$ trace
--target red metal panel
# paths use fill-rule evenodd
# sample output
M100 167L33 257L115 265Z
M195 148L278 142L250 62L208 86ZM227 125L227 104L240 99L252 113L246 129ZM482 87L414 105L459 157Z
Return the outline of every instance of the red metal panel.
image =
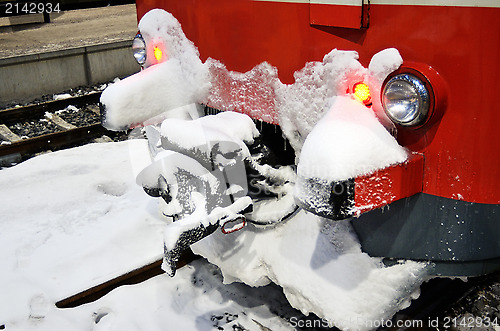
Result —
M418 154L411 154L407 162L380 170L373 174L359 177L355 179L355 208L358 215L361 213L387 205L397 200L411 196L422 191L424 163L424 159L422 155Z
M314 25L319 25L350 28L359 29L362 25L362 11L361 0L359 6L349 5L339 5L310 3L310 23Z

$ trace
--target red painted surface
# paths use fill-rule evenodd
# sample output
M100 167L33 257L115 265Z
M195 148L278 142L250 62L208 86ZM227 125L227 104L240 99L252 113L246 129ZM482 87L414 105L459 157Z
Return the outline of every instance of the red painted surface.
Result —
M207 105L216 109L226 111L230 110L246 114L253 118L257 118L266 122L274 124L279 124L275 104L275 93L268 75L262 73L262 69L258 66L247 72L244 78L232 76L225 67L211 66L209 71L212 77L212 86L210 93L209 101ZM265 113L259 110L266 109Z
M357 216L361 213L387 205L397 200L411 196L422 191L424 168L424 157L420 154L411 154L405 163L380 170L370 175L359 177L355 179L355 208Z
M448 94L446 108L441 120L431 127L423 127L418 140L411 137L401 129L398 134L404 147L425 154L423 192L439 196L475 202L496 204L500 202L500 147L498 104L496 93L500 87L498 76L500 66L497 57L500 51L500 8L388 5L370 5L370 27L366 29L351 29L310 25L309 4L239 0L136 0L139 17L152 8L162 8L172 13L181 23L188 38L198 46L203 60L210 57L220 60L231 70L246 72L265 60L278 69L279 77L283 83L293 83L293 72L302 68L306 62L320 60L333 48L358 51L362 65L367 66L372 56L381 50L390 47L396 47L404 59L429 65L441 76Z
M319 25L340 27L357 29L361 28L362 22L362 6L336 5L334 6L326 4L310 4L310 24Z

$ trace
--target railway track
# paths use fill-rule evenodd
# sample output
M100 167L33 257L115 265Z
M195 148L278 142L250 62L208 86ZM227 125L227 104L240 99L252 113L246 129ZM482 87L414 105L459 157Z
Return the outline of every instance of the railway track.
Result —
M108 131L101 124L98 104L101 93L97 92L89 94L20 107L13 108L0 111L0 158L4 164L14 160L18 162L40 152L57 150L82 144L104 135L116 136L116 134Z

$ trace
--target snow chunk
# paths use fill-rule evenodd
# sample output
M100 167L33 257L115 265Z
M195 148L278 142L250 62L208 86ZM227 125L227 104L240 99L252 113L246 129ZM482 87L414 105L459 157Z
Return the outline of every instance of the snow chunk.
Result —
M237 184L246 189L246 178L243 160L250 157L250 152L245 142L251 143L259 134L253 122L247 115L231 112L226 112L215 115L210 115L190 121L174 119L168 119L163 122L161 128L161 145L163 149L176 151L193 158L206 168L212 171L226 169L224 174L218 174L224 176L228 176L231 184Z
M53 95L53 100L61 100L68 99L72 97L71 94L65 93L63 94Z
M249 224L244 231L240 231L229 236L225 236L217 232L192 246L194 253L202 255L221 268L226 283L240 281L252 286L263 286L271 281L283 287L286 297L293 306L306 314L312 312L333 323L341 329L360 330L370 329L366 321L378 321L390 319L397 311L405 307L426 276L427 267L424 263L408 262L390 267L384 267L380 260L361 252L359 244L348 222L331 222L301 210L298 215L286 222L277 226L271 231L263 231Z
M215 115L202 117L198 120L202 123L202 126L216 128L223 131L228 135L235 138L240 139L245 142L250 144L253 143L254 139L260 135L254 123L250 117L246 115L230 111L226 111Z
M169 13L160 9L154 9L144 15L139 24L139 28L147 45L155 45L164 49L166 61L158 64L153 63L154 55L148 53L147 69L109 86L102 92L101 101L105 108L103 125L109 129L116 130L123 130L132 126L136 126L149 119L170 110L193 103L200 103L206 101L210 85L210 81L207 67L201 62L198 51L192 42L188 40L183 32L179 22ZM148 52L152 52L154 47L148 47Z
M55 113L57 114L61 114L65 112L71 112L69 111L74 112L78 111L80 110L76 107L72 105L68 105L67 107L61 110L56 111Z
M100 101L105 107L103 125L107 128L113 130L122 130L139 124L162 113L170 111L176 116L180 115L187 119L191 117L187 114L179 114L176 108L195 103L204 98L203 84L207 81L200 76L200 81L196 82L187 80L180 61L176 59L171 59L167 61L148 68L136 74L109 86L103 91Z
M314 128L305 141L298 166L298 175L304 178L315 178L332 181L338 181L365 175L394 164L404 162L407 158L406 152L380 123L372 110L349 97L336 97L332 107Z
M386 77L392 72L399 68L402 64L403 60L400 54L397 49L393 48L389 48L379 52L373 56L368 67L368 71L372 79L372 82L377 82L377 84L381 86Z
M388 75L399 68L402 64L403 60L397 49L393 48L389 48L376 53L371 60L368 69L368 75L367 80L369 84L372 98L373 105L372 107L375 113L383 125L390 129L395 129L393 122L387 117L382 107L381 96L381 91L383 83Z
M145 126L145 130L148 130L148 127L158 127L158 124L169 118L180 119L196 119L203 115L202 105L193 103L186 105L168 110L151 118L148 119L142 123ZM150 140L149 137L148 135L148 140Z
M279 112L279 123L285 135L289 140L298 157L304 140L323 115L331 106L332 98L337 95L345 95L349 85L361 80L366 73L366 69L358 62L358 54L353 51L339 51L335 49L326 54L322 62L308 62L304 68L294 74L295 83L288 85L276 82L276 101Z
M168 119L164 120L161 126L161 135L177 145L185 149L189 149L208 144L210 142L235 142L243 148L246 148L243 142L252 143L259 133L250 117L243 114L232 112L223 112L216 115L208 115L191 121L178 119Z

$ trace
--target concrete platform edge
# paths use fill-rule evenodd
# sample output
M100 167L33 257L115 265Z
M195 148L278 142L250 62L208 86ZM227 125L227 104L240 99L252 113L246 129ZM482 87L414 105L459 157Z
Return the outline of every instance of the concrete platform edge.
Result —
M74 87L94 85L112 80L117 77L123 77L133 74L141 69L135 61L131 51L131 40L102 44L85 46L74 48L43 53L0 59L0 106L15 102L23 102L35 99L43 95L57 93Z

